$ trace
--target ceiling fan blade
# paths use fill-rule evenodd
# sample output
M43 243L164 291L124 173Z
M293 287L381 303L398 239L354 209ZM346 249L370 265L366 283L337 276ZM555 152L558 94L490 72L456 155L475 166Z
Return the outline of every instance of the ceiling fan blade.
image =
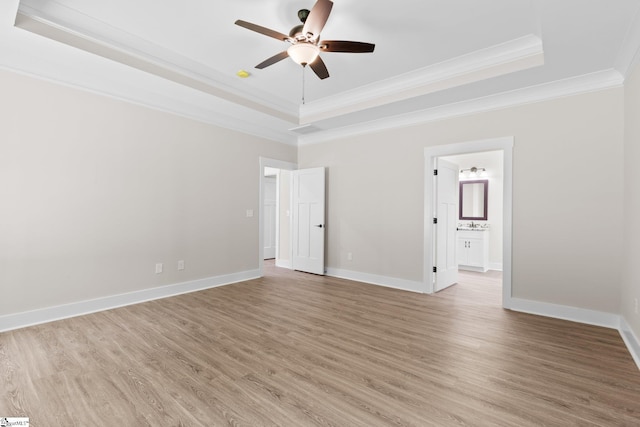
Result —
M259 64L255 66L255 68L260 69L262 69L274 64L288 57L289 56L287 51L286 50L284 51L279 53L267 59Z
M235 23L237 25L267 36L283 41L287 41L290 37L282 33L245 21L241 20L237 20Z
M319 55L313 62L309 64L309 65L317 76L321 79L325 79L329 77L329 73L324 62L323 61Z
M365 53L374 52L375 44L368 43L362 42L348 41L332 40L324 40L319 43L320 50L328 52L335 52L358 53Z
M306 20L302 31L304 35L311 33L317 41L321 32L325 25L334 3L330 0L318 0L311 10Z

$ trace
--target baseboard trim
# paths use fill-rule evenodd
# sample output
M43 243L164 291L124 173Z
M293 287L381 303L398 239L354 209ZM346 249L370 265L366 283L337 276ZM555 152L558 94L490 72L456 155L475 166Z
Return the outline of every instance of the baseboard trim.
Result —
M503 271L503 263L501 262L490 262L489 265L489 270L502 271Z
M639 370L640 368L640 341L628 324L624 316L620 316L620 323L619 332L629 351Z
M260 270L251 270L242 272L218 276L122 294L19 313L0 316L0 333L22 328L111 309L227 285L260 277ZM510 310L609 328L618 330L636 365L640 370L640 341L631 329L623 316L592 310L516 298L512 298ZM341 269L327 268L327 275L334 277L423 294L424 283L420 282Z
M424 283L391 277L359 272L342 269L332 268L326 268L326 274L329 276L351 280L386 287L419 293L424 293Z
M260 277L259 270L246 271L169 285L89 300L13 314L0 316L0 332L4 332L35 325L97 312L149 301L207 289L253 279Z
M575 307L542 302L516 298L511 298L511 310L525 313L538 315L592 325L605 327L614 329L618 329L620 324L620 315Z
M617 330L622 338L636 365L640 370L640 342L631 329L623 316L615 314L580 308L515 298L511 298L511 310L531 314L571 321L591 325L604 327Z
M292 265L290 260L286 260L278 259L276 257L275 266L278 267L283 268L292 269Z

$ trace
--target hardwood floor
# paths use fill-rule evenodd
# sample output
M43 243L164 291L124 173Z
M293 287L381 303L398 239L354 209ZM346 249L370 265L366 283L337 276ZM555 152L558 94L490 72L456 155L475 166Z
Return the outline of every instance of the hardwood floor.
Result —
M0 334L0 416L30 416L31 426L381 426L385 425L412 426L609 426L640 425L640 374L617 331L507 311L501 308L499 278L463 272L461 283L431 296L279 269L270 265L264 278Z

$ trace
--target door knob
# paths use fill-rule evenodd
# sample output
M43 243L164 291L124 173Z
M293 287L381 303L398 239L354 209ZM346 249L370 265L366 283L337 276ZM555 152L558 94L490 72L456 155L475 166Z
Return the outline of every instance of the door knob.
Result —
M317 224L319 225L315 225L316 227L323 228L323 224Z

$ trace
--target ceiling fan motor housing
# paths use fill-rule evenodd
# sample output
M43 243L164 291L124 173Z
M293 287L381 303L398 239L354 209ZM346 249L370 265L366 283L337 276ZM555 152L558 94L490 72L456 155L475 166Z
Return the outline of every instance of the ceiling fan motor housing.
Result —
M297 35L302 34L303 29L304 27L304 23L305 23L310 12L308 9L302 9L298 11L298 17L302 24L296 26L291 29L289 33L289 37L296 38Z
M302 24L294 27L290 30L289 35L290 37L295 39L297 35L301 34L304 27L304 25Z

